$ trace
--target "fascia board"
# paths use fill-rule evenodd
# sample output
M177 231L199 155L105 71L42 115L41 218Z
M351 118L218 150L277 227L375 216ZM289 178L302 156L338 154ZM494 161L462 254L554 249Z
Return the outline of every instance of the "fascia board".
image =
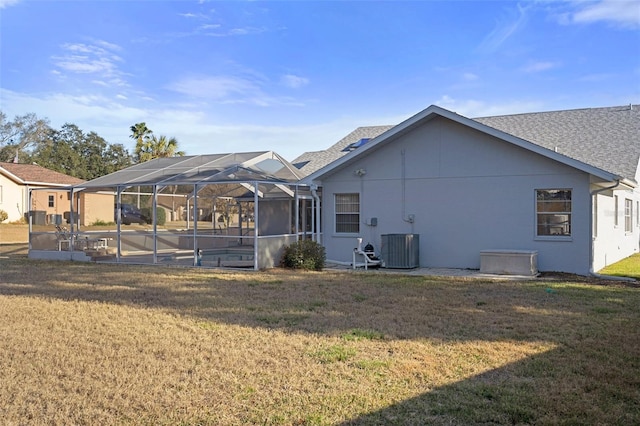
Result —
M56 184L44 182L30 181L23 181L25 185L36 185L43 188L37 188L40 189L44 189L63 188L71 188L74 186L71 184Z

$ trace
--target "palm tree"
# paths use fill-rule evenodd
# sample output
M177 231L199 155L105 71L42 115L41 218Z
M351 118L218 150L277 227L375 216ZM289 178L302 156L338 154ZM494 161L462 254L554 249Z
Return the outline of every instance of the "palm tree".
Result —
M183 156L185 155L184 151L178 151L178 141L173 137L169 138L163 135L157 137L154 135L144 141L140 147L136 146L136 155L139 159L139 162L148 161L157 158L162 158L179 156Z
M136 140L135 155L135 160L138 162L149 161L147 160L142 160L139 154L145 150L145 145L148 145L152 135L152 131L147 127L145 122L141 122L131 126L130 129L132 133L130 136L132 139Z

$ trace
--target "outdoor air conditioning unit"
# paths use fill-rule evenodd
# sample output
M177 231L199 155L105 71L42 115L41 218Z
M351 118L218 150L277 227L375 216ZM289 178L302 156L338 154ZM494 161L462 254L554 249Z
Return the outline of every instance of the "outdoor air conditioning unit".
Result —
M381 236L381 256L385 268L409 269L419 267L419 234L386 234Z

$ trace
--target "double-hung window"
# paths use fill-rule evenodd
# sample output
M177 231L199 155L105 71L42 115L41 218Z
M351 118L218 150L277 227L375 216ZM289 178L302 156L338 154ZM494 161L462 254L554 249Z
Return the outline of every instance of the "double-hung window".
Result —
M341 194L335 194L335 229L336 233L359 233L360 217L360 198L358 193L345 193Z
M625 209L624 213L625 225L625 233L632 233L633 204L631 199L625 199Z
M536 236L541 237L571 237L572 204L572 191L569 189L545 189L543 190L536 190Z

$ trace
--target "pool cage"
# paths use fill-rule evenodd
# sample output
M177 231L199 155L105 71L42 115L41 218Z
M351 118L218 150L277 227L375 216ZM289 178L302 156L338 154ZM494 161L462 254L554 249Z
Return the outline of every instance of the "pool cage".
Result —
M302 176L296 168L274 152L257 152L160 158L133 166L100 178L60 190L55 198L58 214L49 214L45 223L37 223L36 216L29 212L29 256L33 258L150 264L262 269L278 266L283 247L301 239L320 239L320 222L316 207L320 199L314 188L298 183ZM30 197L40 189L31 189Z

